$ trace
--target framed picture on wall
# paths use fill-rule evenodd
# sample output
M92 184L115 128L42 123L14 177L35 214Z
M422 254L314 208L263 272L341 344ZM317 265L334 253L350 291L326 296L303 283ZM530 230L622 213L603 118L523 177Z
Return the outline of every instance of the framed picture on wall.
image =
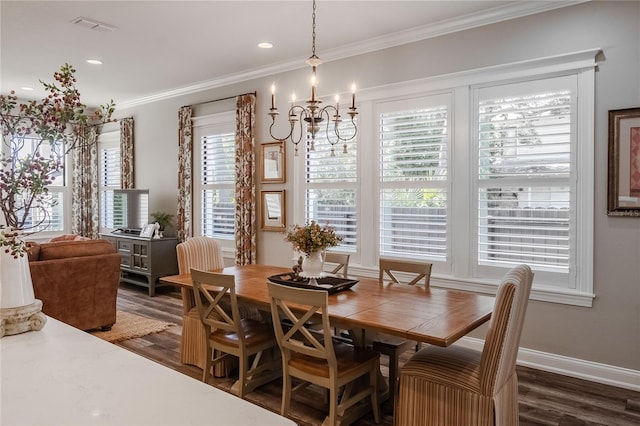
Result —
M285 143L282 141L266 143L261 145L261 183L284 183L286 179Z
M608 204L607 215L612 216L631 216L640 217L640 108L631 108L631 109L609 110L608 179Z
M261 191L261 229L267 231L284 231L286 227L285 202L285 190L279 190L275 191Z

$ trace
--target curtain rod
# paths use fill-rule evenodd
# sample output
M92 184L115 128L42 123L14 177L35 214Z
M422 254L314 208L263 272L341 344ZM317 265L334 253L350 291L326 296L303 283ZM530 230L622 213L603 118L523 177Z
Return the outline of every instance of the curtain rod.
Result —
M258 92L254 91L252 92L242 93L242 94L231 96L226 97L208 101L203 102L190 105L184 105L187 106L192 106L190 107L198 106L206 104L211 103L222 101L236 98L236 97L245 95L252 94L257 97L257 93Z

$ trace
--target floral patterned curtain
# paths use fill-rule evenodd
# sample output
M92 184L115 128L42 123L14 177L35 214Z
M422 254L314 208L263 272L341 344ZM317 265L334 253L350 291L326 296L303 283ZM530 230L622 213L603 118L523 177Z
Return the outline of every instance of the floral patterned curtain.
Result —
M134 132L134 121L132 117L120 119L120 146L121 168L121 189L134 188Z
M192 127L192 106L182 106L179 111L178 159L178 195L177 218L176 230L179 241L184 241L192 235L192 189L193 185L192 178L193 136Z
M82 139L72 153L73 170L72 187L72 203L71 212L72 220L71 233L94 239L98 239L99 223L99 195L98 186L99 182L98 167L97 142L98 132L92 127L87 129Z
M255 263L257 259L256 244L256 215L255 184L255 165L254 146L255 108L256 98L254 94L247 94L236 97L236 187L235 191L236 203L235 229L236 233L236 264L241 265Z

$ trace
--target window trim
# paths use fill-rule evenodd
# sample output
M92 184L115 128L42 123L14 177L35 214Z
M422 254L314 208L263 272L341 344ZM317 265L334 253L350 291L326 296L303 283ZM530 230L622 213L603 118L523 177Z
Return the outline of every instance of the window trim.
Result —
M580 178L576 183L577 192L576 199L582 208L576 213L578 221L575 233L581 236L581 244L576 244L575 277L568 277L576 283L575 288L563 288L534 284L530 299L551 302L590 307L595 296L593 292L594 196L594 179L592 173L582 173L583 170L593 170L594 160L595 74L596 58L600 48L586 50L431 77L362 90L359 96L359 117L373 117L375 101L387 101L400 98L449 92L453 94L451 114L452 118L449 160L451 164L472 164L473 116L472 88L476 85L506 83L513 81L577 74L578 93L577 106L577 131L579 142L576 151L577 167L572 179ZM449 180L469 183L451 188L451 243L454 248L468 247L466 255L454 257L451 273L433 272L431 284L441 287L494 294L500 280L473 277L474 251L467 241L478 215L472 214L474 194L474 173L467 168L454 167ZM375 119L371 123L363 122L359 127L358 144L358 181L360 182L358 220L361 225L358 230L359 256L351 256L355 263L350 267L356 275L377 276L377 244L368 244L363 240L362 229L370 229L376 223L377 213L364 215L363 211L376 212L376 201L370 199L374 189L367 179L362 179L362 164L376 164L375 146L367 146L362 141L377 139ZM294 158L293 213L294 223L304 222L304 189L300 182L304 175L304 162ZM466 206L462 207L460 200L466 200Z

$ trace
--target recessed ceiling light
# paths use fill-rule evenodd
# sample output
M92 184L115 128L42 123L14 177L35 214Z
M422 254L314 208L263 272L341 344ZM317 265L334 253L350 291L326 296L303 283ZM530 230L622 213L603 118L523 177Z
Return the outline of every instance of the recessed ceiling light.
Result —
M32 91L35 89L32 87L27 86L23 86L19 88L22 90L27 91Z
M87 59L86 62L93 65L101 65L102 63L102 61L95 59Z
M273 44L268 42L262 42L258 44L258 47L264 49L269 49L273 47Z

